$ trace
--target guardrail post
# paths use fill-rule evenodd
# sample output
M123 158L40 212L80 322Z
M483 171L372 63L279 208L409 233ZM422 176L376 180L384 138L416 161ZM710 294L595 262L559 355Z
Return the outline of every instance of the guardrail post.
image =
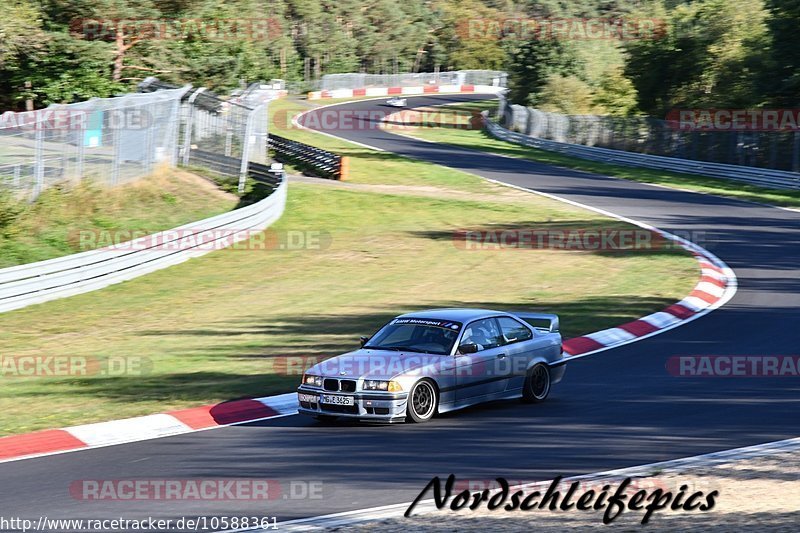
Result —
M194 125L194 102L198 95L205 90L205 87L201 87L192 94L187 101L188 108L187 117L187 123L184 131L183 152L182 163L185 167L189 164L191 147L191 141Z
M111 185L117 185L119 181L120 167L120 142L119 127L115 126L112 129L112 151L113 155L112 159L111 180Z
M43 125L38 121L36 122L35 143L35 151L34 174L35 182L31 200L35 200L43 190L44 186L44 168L43 145Z
M77 133L77 137L76 141L77 147L77 151L76 174L79 181L83 181L86 133L87 123L88 121L86 117L82 117ZM89 112L87 110L87 116Z
M238 190L239 194L243 193L245 188L249 161L250 147L250 138L253 133L253 122L257 113L260 108L254 109L248 114L242 147L241 163L239 177Z

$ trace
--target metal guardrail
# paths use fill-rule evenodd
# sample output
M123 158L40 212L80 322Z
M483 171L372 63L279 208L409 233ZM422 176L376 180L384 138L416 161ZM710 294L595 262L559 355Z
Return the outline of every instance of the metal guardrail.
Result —
M325 150L272 134L269 135L269 149L272 150L274 159L284 163L290 163L301 171L327 178L339 180L346 178L346 172L343 172L343 167L346 167L346 158Z
M0 269L0 313L55 299L92 291L174 265L250 238L253 232L263 230L280 217L284 210L288 186L283 179L273 176L274 192L266 198L254 204L226 213L121 244L44 261ZM252 179L263 180L261 165L251 164L253 169ZM230 158L237 163L239 158Z
M800 174L792 172L683 159L671 157L652 155L546 140L511 131L501 126L488 118L488 113L484 112L487 130L494 136L503 140L584 159L619 165L646 168L713 177L743 182L764 187L789 190L800 190Z
M249 165L248 175L253 181L271 186L275 191L280 186L283 181L283 178L277 175L275 170L269 166L251 162Z

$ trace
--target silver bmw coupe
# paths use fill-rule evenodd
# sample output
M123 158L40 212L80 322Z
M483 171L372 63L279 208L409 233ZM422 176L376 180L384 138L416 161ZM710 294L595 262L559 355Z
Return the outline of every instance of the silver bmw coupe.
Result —
M299 413L330 421L340 417L375 422L426 422L436 414L458 409L486 401L517 398L533 403L545 400L553 386L563 378L565 367L558 317L552 314L507 312L478 309L454 308L422 311L402 315L393 319L370 337L362 337L360 349L322 361L307 370L298 389Z

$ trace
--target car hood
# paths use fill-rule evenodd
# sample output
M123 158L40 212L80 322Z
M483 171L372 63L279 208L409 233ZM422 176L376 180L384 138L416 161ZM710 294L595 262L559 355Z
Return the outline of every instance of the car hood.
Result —
M308 369L305 373L324 377L379 379L389 380L404 374L420 373L427 368L435 367L440 368L442 364L452 360L452 356L428 354L412 352L403 352L369 349L361 349L340 355L321 362Z

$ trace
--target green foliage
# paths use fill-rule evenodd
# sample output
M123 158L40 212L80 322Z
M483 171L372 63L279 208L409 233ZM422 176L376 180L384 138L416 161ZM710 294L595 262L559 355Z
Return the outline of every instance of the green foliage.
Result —
M566 42L554 39L552 40L534 40L528 41L510 51L509 76L510 92L509 96L512 102L531 105L539 105L540 93L552 76L578 76L582 71L582 64L573 46Z
M638 91L640 108L649 114L662 115L676 107L743 107L759 105L764 101L756 88L762 73L763 57L767 41L766 11L762 0L700 0L690 3L683 3L669 9L658 3L645 14L665 20L664 36L657 39L630 42L627 47L629 56L625 72Z
M542 110L573 115L593 114L596 110L594 104L594 96L591 88L586 82L575 76L567 76L555 75L548 78L533 103Z
M795 34L800 21L799 0L557 0L519 1L471 0L273 0L129 0L10 0L0 24L0 109L19 108L30 98L36 106L73 101L129 90L134 83L152 74L172 83L192 83L225 92L242 82L276 77L307 83L329 73L348 72L388 73L461 69L500 69L509 71L512 102L619 115L643 113L659 116L676 107L710 107L797 106L800 99L800 51ZM544 35L530 29L557 18L576 21L594 18L661 21L660 31L650 38L627 40ZM267 23L268 31L260 36L187 30L180 36L154 38L131 20L193 21L212 26L217 22L234 20ZM87 18L105 21L106 32L88 39L79 22ZM508 21L527 21L527 25L504 24Z
M624 76L620 69L614 69L604 73L594 94L594 105L596 106L598 114L604 114L626 116L634 113L637 108L637 93L632 81Z

